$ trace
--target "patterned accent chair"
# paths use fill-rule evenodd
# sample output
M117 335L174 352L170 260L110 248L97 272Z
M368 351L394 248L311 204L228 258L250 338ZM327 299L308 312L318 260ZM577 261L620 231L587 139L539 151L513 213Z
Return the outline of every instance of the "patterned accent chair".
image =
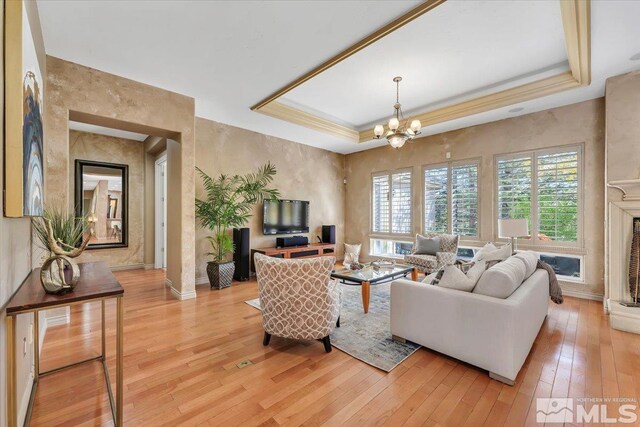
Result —
M418 270L425 274L430 274L438 270L442 267L448 265L452 265L456 263L459 236L446 234L432 233L425 233L424 236L428 238L438 237L440 240L440 247L435 256L418 254L405 255L405 263L412 265ZM414 251L416 245L414 243Z
M323 341L326 353L331 351L330 334L334 327L339 327L340 308L342 299L341 290L337 281L331 279L330 275L335 263L335 257L321 257L295 260L275 258L256 253L254 257L263 321L263 326L265 331L263 345L268 345L272 334L284 338L311 340L317 339Z

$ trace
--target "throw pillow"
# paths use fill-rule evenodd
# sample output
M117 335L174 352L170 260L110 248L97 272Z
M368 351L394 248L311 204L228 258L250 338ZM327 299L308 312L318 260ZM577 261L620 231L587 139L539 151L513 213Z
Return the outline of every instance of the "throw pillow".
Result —
M526 269L524 262L520 259L516 257L511 257L506 260L497 264L492 268L487 270L483 273L472 292L475 293L492 297L504 299L508 298L522 283L525 279Z
M359 262L359 256L361 248L361 244L349 244L345 243L345 252L343 264L351 264Z
M485 262L497 260L498 261L504 261L512 255L512 249L511 244L507 244L493 251L488 251L482 254L478 261L485 261Z
M471 292L475 286L476 281L466 275L459 269L455 266L447 266L442 269L443 273L442 276L436 285L441 287L458 290L466 292Z
M494 251L498 249L493 243L489 242L483 247L477 251L471 261L476 262L480 260L486 253Z
M416 237L416 249L413 254L420 255L431 255L435 256L440 249L440 239L436 237L432 238L428 238L419 234Z

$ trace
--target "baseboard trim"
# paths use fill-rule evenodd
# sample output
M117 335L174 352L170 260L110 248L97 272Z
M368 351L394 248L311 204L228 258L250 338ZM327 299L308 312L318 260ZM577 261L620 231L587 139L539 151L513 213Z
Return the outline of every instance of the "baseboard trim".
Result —
M209 280L207 276L202 276L204 277L197 277L195 280L195 285L207 285L209 284Z
M149 264L144 264L144 269L147 270L156 269L155 264L153 263Z
M194 299L196 298L196 294L195 290L190 291L186 292L180 292L177 290L172 286L171 285L170 289L173 296L177 299L183 301L183 300Z
M602 302L604 301L603 295L597 294L591 292L583 291L579 291L572 289L562 289L563 295L565 296L577 298Z
M60 315L46 318L46 328L54 326L67 324L70 323L70 313L62 315Z
M145 269L145 264L141 263L136 264L127 265L113 266L109 268L113 271L115 271L136 270L137 269Z

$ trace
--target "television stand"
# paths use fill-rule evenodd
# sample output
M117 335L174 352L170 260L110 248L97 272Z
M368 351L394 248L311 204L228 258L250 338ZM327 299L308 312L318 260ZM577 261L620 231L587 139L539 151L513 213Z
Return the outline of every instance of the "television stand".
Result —
M251 253L252 267L252 271L255 271L253 260L255 253L260 253L267 256L286 259L295 259L310 258L322 256L336 256L336 245L328 243L312 243L312 244L290 247L283 247L281 248L275 247L252 249Z

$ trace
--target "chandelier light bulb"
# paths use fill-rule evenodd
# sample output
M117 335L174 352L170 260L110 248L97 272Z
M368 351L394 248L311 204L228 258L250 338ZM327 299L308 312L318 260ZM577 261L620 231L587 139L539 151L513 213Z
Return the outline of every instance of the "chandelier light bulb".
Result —
M419 132L421 128L421 124L420 120L415 119L411 122L410 126L411 130L415 133Z
M389 120L388 126L391 130L395 131L398 129L399 125L399 121L398 119L394 117Z
M374 134L376 138L380 138L383 135L384 131L384 127L381 125L376 125L374 128Z
M400 148L404 145L405 141L405 138L399 135L394 135L389 138L389 144L394 148Z

